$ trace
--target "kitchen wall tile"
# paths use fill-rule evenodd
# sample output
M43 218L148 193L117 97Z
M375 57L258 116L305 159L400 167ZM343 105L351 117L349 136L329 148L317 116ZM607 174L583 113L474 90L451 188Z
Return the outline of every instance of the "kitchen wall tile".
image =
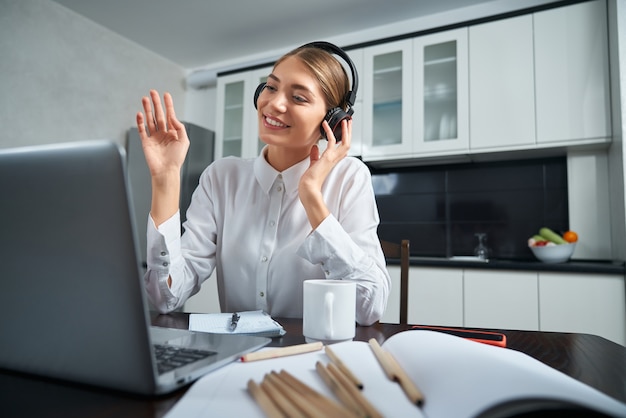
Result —
M439 168L418 167L413 169L397 169L397 171L378 171L376 175L372 177L375 195L394 194L392 195L407 194L432 193L441 193L445 192L446 184L446 170Z
M386 222L381 224L378 231L380 239L395 242L399 242L404 239L410 239L410 251L412 255L427 256L435 256L440 257L445 255L447 242L446 233L446 223L395 223Z
M467 164L457 167L451 167L449 171L448 192L492 191L541 188L543 180L542 166L532 165L522 165L506 162L508 163L492 163L487 165L479 164Z
M402 222L410 223L421 222L444 222L446 218L445 202L446 198L445 194L427 194L399 195L385 195L377 197L377 203L380 217L386 221L395 223Z
M411 254L415 256L434 256L471 255L477 243L476 232L487 233L488 245L492 251L492 258L511 259L534 259L526 241L544 225L560 232L567 230L568 224L567 166L565 157L556 158L487 163L462 164L443 166L378 170L372 169L372 177L381 219L379 234L381 238L396 241L411 239Z

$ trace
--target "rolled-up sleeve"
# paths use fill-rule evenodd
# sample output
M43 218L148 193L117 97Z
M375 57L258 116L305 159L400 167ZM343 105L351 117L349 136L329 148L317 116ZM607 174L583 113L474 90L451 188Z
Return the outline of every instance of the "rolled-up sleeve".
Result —
M176 309L179 304L182 282L173 280L171 289L167 284L167 280L170 275L171 266L183 263L181 251L180 216L178 212L162 224L157 229L151 216L148 217L147 234L147 261L148 269L144 278L149 298L159 312L166 313Z
M357 282L357 299L356 320L361 325L371 325L382 317L385 310L390 289L390 279L386 267L379 241L376 234L368 234L370 239L360 237L356 240L366 244L357 245L354 240L343 228L334 216L330 215L308 236L298 250L297 254L314 264L321 265L327 279L351 280Z

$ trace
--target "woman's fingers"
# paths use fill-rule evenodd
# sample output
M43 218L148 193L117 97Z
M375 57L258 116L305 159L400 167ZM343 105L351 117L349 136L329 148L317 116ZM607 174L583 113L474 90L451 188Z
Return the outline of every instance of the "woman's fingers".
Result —
M164 93L164 101L167 120L169 127L179 131L185 127L181 122L179 122L176 116L172 97L170 93Z
M156 132L156 127L154 118L154 114L152 108L150 100L148 97L142 97L142 105L144 109L144 113L146 118L145 122L148 128L148 132L151 134Z
M150 95L153 103L154 111L154 119L156 123L156 130L161 131L166 131L166 121L161 102L158 92L155 90L151 90Z
M145 132L144 123L147 125L149 136L153 135L157 132L167 132L168 128L178 131L184 129L184 125L177 119L171 94L167 93L164 94L164 101L165 113L157 90L150 90L150 97L142 97L142 103L146 121L143 120L143 115L137 115L137 122L140 133Z
M341 148L349 149L351 144L352 124L352 119L350 118L348 119L344 119L340 122L341 126L342 133L341 138L342 138L341 142L337 142L333 132L326 120L322 122L323 127L326 133L326 137L328 141L328 148L333 150L338 143Z
M328 148L334 147L335 146L337 142L333 132L327 120L325 118L322 122L322 126L326 134L326 138L328 142Z
M142 140L146 135L146 130L145 128L143 114L139 111L136 115L136 122L139 135Z
M351 119L346 119L342 120L341 124L342 126L342 146L345 147L349 148L351 144L352 126L352 119L350 118Z

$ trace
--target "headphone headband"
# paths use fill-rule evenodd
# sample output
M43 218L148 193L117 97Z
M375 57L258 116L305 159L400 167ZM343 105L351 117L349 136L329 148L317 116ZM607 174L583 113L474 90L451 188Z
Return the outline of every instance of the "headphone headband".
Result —
M351 108L353 107L356 99L356 95L358 88L358 75L354 63L345 51L339 47L329 42L323 41L315 41L301 46L300 48L312 47L324 50L329 53L337 55L343 59L348 65L350 69L352 81L350 90L346 96L346 100Z

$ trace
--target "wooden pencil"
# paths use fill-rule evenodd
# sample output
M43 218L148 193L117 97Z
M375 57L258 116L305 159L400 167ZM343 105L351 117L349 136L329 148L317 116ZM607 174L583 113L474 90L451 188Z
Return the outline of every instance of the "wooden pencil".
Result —
M274 382L267 378L267 374L261 383L260 382L260 387L265 391L272 400L280 409L286 416L292 418L292 417L305 418L306 416L276 385Z
M253 398L263 411L268 418L287 418L279 408L264 390L251 379L250 378L247 385L248 391Z
M384 351L375 338L371 338L369 341L370 346L372 349L383 370L386 374L390 380L395 380L394 368L387 356L386 356Z
M354 384L349 377L345 375L341 369L335 364L332 363L327 365L327 369L340 385L344 387L349 394L365 413L365 416L369 418L382 418L382 414L367 400L363 394Z
M303 344L262 351L258 351L246 354L241 357L241 361L246 362L262 360L282 357L306 353L320 350L324 347L322 342L315 342L313 343Z
M268 381L272 382L275 386L285 397L291 401L291 403L307 417L321 417L326 415L323 406L314 400L310 398L303 396L294 388L287 383L276 373L272 372L265 377Z
M424 400L423 394L397 362L395 358L388 352L384 350L373 337L368 341L375 355L389 379L398 382L409 399L418 406L423 404Z
M324 365L324 364L318 361L316 364L316 369L318 373L322 378L326 384L340 401L354 414L359 417L363 417L367 416L366 412L358 402L351 395L346 388L341 385L338 381L328 370Z
M331 360L344 374L344 375L348 377L358 389L363 389L363 385L362 383L333 351L330 346L325 346L325 351Z
M395 378L399 383L411 401L417 405L422 405L424 401L424 397L422 393L419 389L410 378L404 369L398 364L396 360L391 353L387 352L386 353L395 371Z
M286 371L282 370L278 374L283 380L303 396L307 397L315 401L324 412L323 416L332 417L350 417L354 415L342 405L338 403L334 400L316 391L312 388Z

